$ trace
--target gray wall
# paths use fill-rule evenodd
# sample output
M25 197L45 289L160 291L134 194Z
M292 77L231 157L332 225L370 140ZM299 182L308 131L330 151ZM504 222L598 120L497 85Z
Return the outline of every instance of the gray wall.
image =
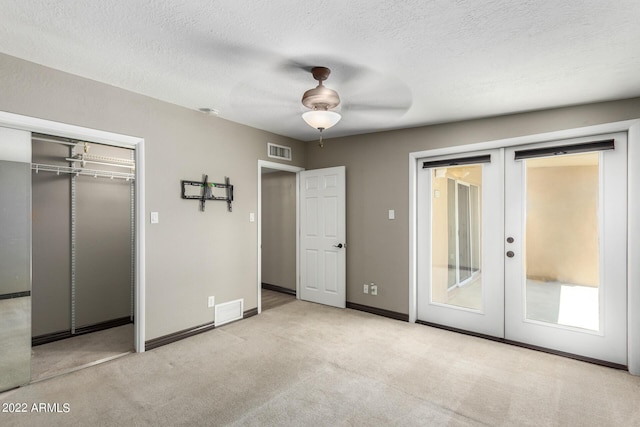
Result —
M146 239L146 340L213 321L214 310L207 307L207 297L214 294L217 303L243 298L245 311L257 307L257 222L249 222L249 212L257 212L257 160L272 160L267 157L267 142L290 146L293 150L293 165L304 166L306 144L297 141L200 113L197 105L191 110L5 55L0 55L0 86L2 90L0 110L40 118L144 138L146 155L146 212L139 213L147 220ZM180 199L180 179L199 180L205 172L213 182L220 182L228 175L236 189L232 213L227 212L225 202L207 202L206 212L199 212L197 201ZM151 225L148 221L150 211L159 211L160 223Z
M272 172L262 174L262 282L296 291L296 174L288 172Z
M636 118L640 118L640 98L594 104L469 121L325 140L324 150L311 143L307 150L307 169L345 165L347 170L347 301L408 314L409 271L409 153L432 149L581 127ZM378 283L378 296L365 295L362 291L362 283ZM395 209L396 220L388 220L388 209Z
M132 262L131 239L131 183L121 179L95 178L88 176L77 176L76 181L76 220L76 326L81 327L130 316L131 312L131 274ZM129 159L131 151L127 149L90 144L90 154ZM102 170L108 170L105 166L89 164L86 166ZM111 168L121 173L129 170L121 168Z
M63 331L69 331L71 327L70 226L70 175L35 171L31 173L32 187L32 335L36 336ZM68 166L68 162L59 160L69 155L69 147L57 144L41 142L32 142L32 162Z
M31 287L30 279L31 267L30 255L31 251L30 244L31 226L29 221L31 210L31 185L29 180L30 172L30 163L7 161L0 159L0 295L30 291Z
M266 143L271 142L293 147L293 165L315 168L342 165L347 166L347 300L408 314L408 284L409 230L408 217L409 187L408 156L410 152L585 126L640 117L640 98L456 123L327 140L324 149L210 116L4 55L0 55L1 110L146 138L146 219L151 211L160 212L160 223L146 226L147 339L212 321L214 310L206 308L207 295L216 295L216 303L244 297L246 310L256 307L257 228L247 220L249 212L257 212L257 159L267 160ZM225 203L208 202L206 213L199 212L197 203L179 199L179 179L200 179L204 172L214 181L229 175L236 191L233 213L227 213ZM378 296L362 295L362 285L366 281L380 284ZM387 209L396 209L396 220L387 220Z

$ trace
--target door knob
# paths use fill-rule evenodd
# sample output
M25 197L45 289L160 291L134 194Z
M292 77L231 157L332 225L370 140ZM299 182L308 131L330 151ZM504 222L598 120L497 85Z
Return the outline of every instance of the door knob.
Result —
M342 245L344 244L340 243L336 245L333 245L334 247L341 248L344 246Z
M508 251L506 254L507 257L512 258L513 258L515 254L514 253L513 251Z

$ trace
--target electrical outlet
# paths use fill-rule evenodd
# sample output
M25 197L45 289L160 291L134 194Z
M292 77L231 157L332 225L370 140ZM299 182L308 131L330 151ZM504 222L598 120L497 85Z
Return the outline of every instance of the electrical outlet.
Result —
M368 284L364 284L363 287L363 293L368 294L369 292L369 286Z
M378 294L377 289L377 285L372 283L370 286L370 294L376 296Z
M209 308L214 307L215 303L215 297L213 296L209 296L208 299L208 306Z

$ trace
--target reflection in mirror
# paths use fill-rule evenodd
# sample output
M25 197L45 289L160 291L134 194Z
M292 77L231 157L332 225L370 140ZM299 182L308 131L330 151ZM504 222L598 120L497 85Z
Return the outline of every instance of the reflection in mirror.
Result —
M30 208L31 192L30 163L0 160L0 252L0 392L12 388L26 384L30 381L31 365L31 264L30 227L31 213Z
M30 321L31 309L30 296L13 298L0 298L0 392L15 387L26 384L30 381L31 371L31 361L30 357L31 347L31 326Z

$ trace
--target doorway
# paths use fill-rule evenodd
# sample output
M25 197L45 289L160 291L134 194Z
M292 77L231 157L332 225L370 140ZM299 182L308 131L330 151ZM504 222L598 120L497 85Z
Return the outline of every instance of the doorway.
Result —
M134 335L135 185L135 164L132 149L32 133L31 154L32 216L32 323L32 382L56 376L105 359L109 360L134 351Z
M258 278L257 285L258 313L262 312L262 230L263 226L262 209L262 186L263 168L296 173L296 297L307 301L344 308L346 303L346 209L345 166L305 171L300 167L259 160L258 165Z
M422 168L417 173L417 320L604 362L618 366L627 366L627 205L627 134L623 132L593 137L560 140L480 151L422 158L417 164ZM474 241L478 249L474 258ZM479 195L476 203L472 192Z
M135 212L140 213L135 216L135 260L134 269L135 293L134 316L135 350L143 353L145 349L145 316L144 312L145 290L144 264L145 260L144 234L145 226L143 213L145 209L144 172L144 140L141 138L107 132L4 112L0 112L0 128L5 130L0 145L9 156L0 159L8 160L24 169L22 181L29 184L23 189L15 188L15 193L23 197L31 195L31 133L38 133L133 149L136 164L135 179ZM0 345L3 362L7 362L0 373L0 391L30 382L31 352L31 276L26 274L23 287L21 282L20 293L9 289L10 299L2 299L3 307L0 311L0 317L10 323L6 329L17 334L4 336L1 340L13 340L11 345ZM25 266L30 272L31 230L30 220L26 232L17 240L10 241L25 248L28 254L24 262L15 263L20 267ZM7 214L19 218L30 218L30 201L26 206L26 214L18 209L18 204L7 204L13 208L5 210ZM20 317L13 316L16 310L4 308L7 302L14 305L21 304ZM9 249L9 253L17 252ZM23 274L15 277L22 278Z
M454 294L470 295L475 292L470 289L478 289L479 281L480 251L480 203L480 197L477 169L475 174L471 174L475 169L469 168L461 172L465 181L457 179L461 177L446 177L447 216L446 221L448 225L447 231L447 294ZM477 304L470 301L466 304L457 301L456 305L477 307ZM438 173L446 175L446 171L440 169Z
M258 304L258 314L264 309L272 308L287 303L298 296L298 268L299 264L298 251L298 174L303 168L272 162L259 160L258 165L258 286L257 292Z

